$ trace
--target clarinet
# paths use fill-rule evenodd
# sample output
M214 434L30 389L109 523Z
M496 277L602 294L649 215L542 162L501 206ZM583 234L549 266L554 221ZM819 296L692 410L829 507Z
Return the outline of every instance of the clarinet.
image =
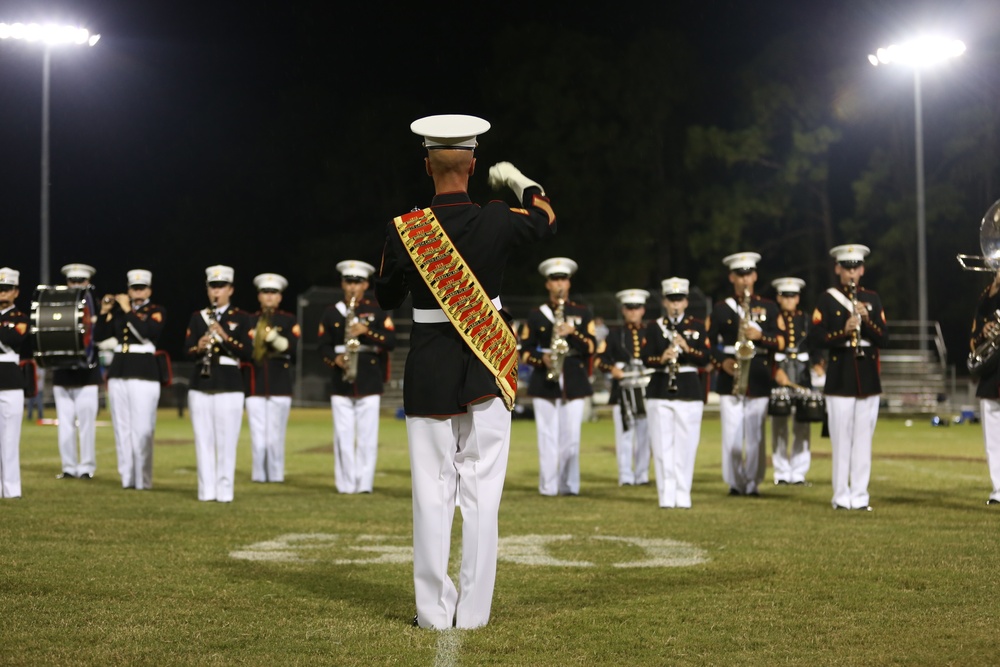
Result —
M205 353L202 358L200 374L202 378L210 378L213 354L213 345L215 337L213 332L212 337ZM215 302L214 299L208 310L207 318L208 330L211 331L211 326L218 323L215 313Z

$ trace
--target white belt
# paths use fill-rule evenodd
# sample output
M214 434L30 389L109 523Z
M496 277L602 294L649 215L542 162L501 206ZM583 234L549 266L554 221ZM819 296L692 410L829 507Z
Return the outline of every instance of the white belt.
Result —
M809 359L809 354L806 352L799 353L790 353L796 356L792 359L794 360L807 362ZM775 353L775 361L780 362L785 360L790 357L784 353Z
M376 353L378 352L378 348L374 346L368 345L362 345L357 348L357 352L367 352ZM338 345L334 347L335 353L339 354L348 352L345 345Z
M413 314L412 321L415 323L429 324L440 323L448 323L449 319L446 313L441 308L427 309L413 308ZM499 311L502 307L501 300L499 296L491 300Z
M241 364L238 360L228 356L220 355L218 359L220 365L233 366L238 366Z
M20 363L20 357L18 353L14 352L15 353L0 353L0 362L5 363Z
M868 347L873 346L871 342L865 339L861 339L857 342L859 347ZM844 348L849 348L854 346L849 342L848 342L840 346Z
M155 344L129 344L127 351L123 350L123 345L116 345L113 351L116 353L123 353L155 354L156 350Z
M684 373L697 372L698 368L693 366L687 365L682 365L677 367L677 373ZM656 372L667 374L669 373L669 369L657 369Z
M723 346L722 350L724 354L735 354L735 347L733 346Z

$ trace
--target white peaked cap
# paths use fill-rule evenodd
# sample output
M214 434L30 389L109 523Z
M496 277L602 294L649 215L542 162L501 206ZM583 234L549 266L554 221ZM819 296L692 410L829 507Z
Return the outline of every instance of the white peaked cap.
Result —
M430 149L452 149L473 150L477 145L477 136L488 131L491 126L489 122L476 116L456 114L426 116L412 122L410 128L413 133L424 138L423 147Z
M224 265L215 265L207 268L206 271L206 282L226 282L232 284L234 280L235 273L232 267Z
M374 266L365 262L356 260L345 260L340 262L336 265L337 271L344 277L355 277L367 280L376 270Z
M0 285L11 285L16 287L19 286L19 279L20 271L8 267L0 268Z
M863 263L866 256L870 254L870 248L864 245L856 244L847 244L834 247L830 251L830 256L834 258L838 262L856 262Z
M616 293L616 297L621 304L634 304L645 305L651 294L647 290L639 289L626 289Z
M806 284L804 280L796 277L782 277L772 281L771 285L775 288L778 293L800 293L801 289Z
M275 273L263 273L256 276L253 280L253 284L258 291L265 289L274 289L283 292L287 286L288 282L283 276Z
M151 286L152 280L152 274L150 271L142 269L134 269L127 272L127 284L130 286L138 285Z
M541 275L547 277L558 274L564 274L571 277L576 271L579 265L573 260L563 257L556 257L545 260L539 264L538 269Z
M663 296L680 294L684 295L688 295L689 291L689 280L677 277L673 277L665 279L661 283L661 287Z
M730 271L749 270L756 270L757 264L761 259L761 255L754 252L740 252L725 257L722 261L728 267Z
M96 274L96 269L92 266L79 263L72 263L66 265L61 268L61 272L68 278L80 278L89 280L92 276Z

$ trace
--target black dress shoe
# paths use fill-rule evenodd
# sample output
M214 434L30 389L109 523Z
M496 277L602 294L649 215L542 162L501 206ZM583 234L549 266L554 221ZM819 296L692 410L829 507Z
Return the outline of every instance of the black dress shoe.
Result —
M731 496L739 496L743 495L741 492L734 488L730 488L728 495Z
M775 483L775 485L788 485L791 483L785 480L777 480L773 483Z
M93 475L89 473L82 473L79 477L80 479L84 479L89 480L93 478Z
M418 619L418 615L414 615L411 623L413 627L419 627Z
M57 479L76 479L76 476L71 473L65 472L64 472L56 476Z
M872 512L874 508L870 506L866 506L864 507L854 508L855 511L861 511Z
M988 506L993 505L1000 505L1000 500L992 498L991 498L986 501L986 505Z
M836 510L850 510L850 508L848 507L837 505L835 505L834 508Z

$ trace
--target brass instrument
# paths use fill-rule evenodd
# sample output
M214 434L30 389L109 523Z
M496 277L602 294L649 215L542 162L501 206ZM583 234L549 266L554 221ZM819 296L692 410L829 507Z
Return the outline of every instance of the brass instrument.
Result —
M207 311L207 316L208 332L211 336L207 349L201 360L201 365L200 374L202 378L210 378L213 354L213 346L216 341L216 335L211 330L212 325L218 323L215 313L216 303L214 299Z
M993 319L989 321L995 325L983 341L970 352L967 361L967 367L973 378L977 379L991 374L995 371L1000 360L1000 310L995 310Z
M360 341L357 337L347 338L347 329L359 322L359 319L356 314L357 297L352 296L345 317L345 357L344 380L352 384L357 379L358 368Z
M864 357L864 351L861 345L860 328L860 312L859 308L861 307L857 298L857 286L854 280L850 280L848 287L848 293L853 307L854 315L859 318L859 324L858 328L852 330L851 334L850 347L853 349L855 357Z
M981 222L980 229L980 243L982 254L979 256L960 254L956 256L960 265L964 270L995 273L1000 269L1000 199L988 209Z
M751 363L756 354L756 347L753 341L748 339L748 330L750 323L750 312L751 294L749 288L745 288L743 298L741 302L741 313L738 332L738 337L734 347L735 351L734 359L735 363L733 375L734 379L732 395L739 396L745 395L747 390Z
M670 339L670 349L675 352L675 356L667 363L667 372L668 376L667 391L670 393L678 392L677 377L679 370L679 357L682 351L678 341L679 336L681 335L673 324L668 313L666 320L670 327L664 328L664 336Z
M253 349L253 358L255 362L259 363L265 358L268 352L268 343L267 338L272 329L271 320L275 309L269 308L262 308L261 315L257 323L254 334Z
M569 347L568 343L564 337L558 334L558 331L565 322L565 300L561 291L557 299L557 306L553 318L553 330L550 347L550 360L551 362L546 374L546 380L550 382L558 382L562 372L565 358L569 351Z

